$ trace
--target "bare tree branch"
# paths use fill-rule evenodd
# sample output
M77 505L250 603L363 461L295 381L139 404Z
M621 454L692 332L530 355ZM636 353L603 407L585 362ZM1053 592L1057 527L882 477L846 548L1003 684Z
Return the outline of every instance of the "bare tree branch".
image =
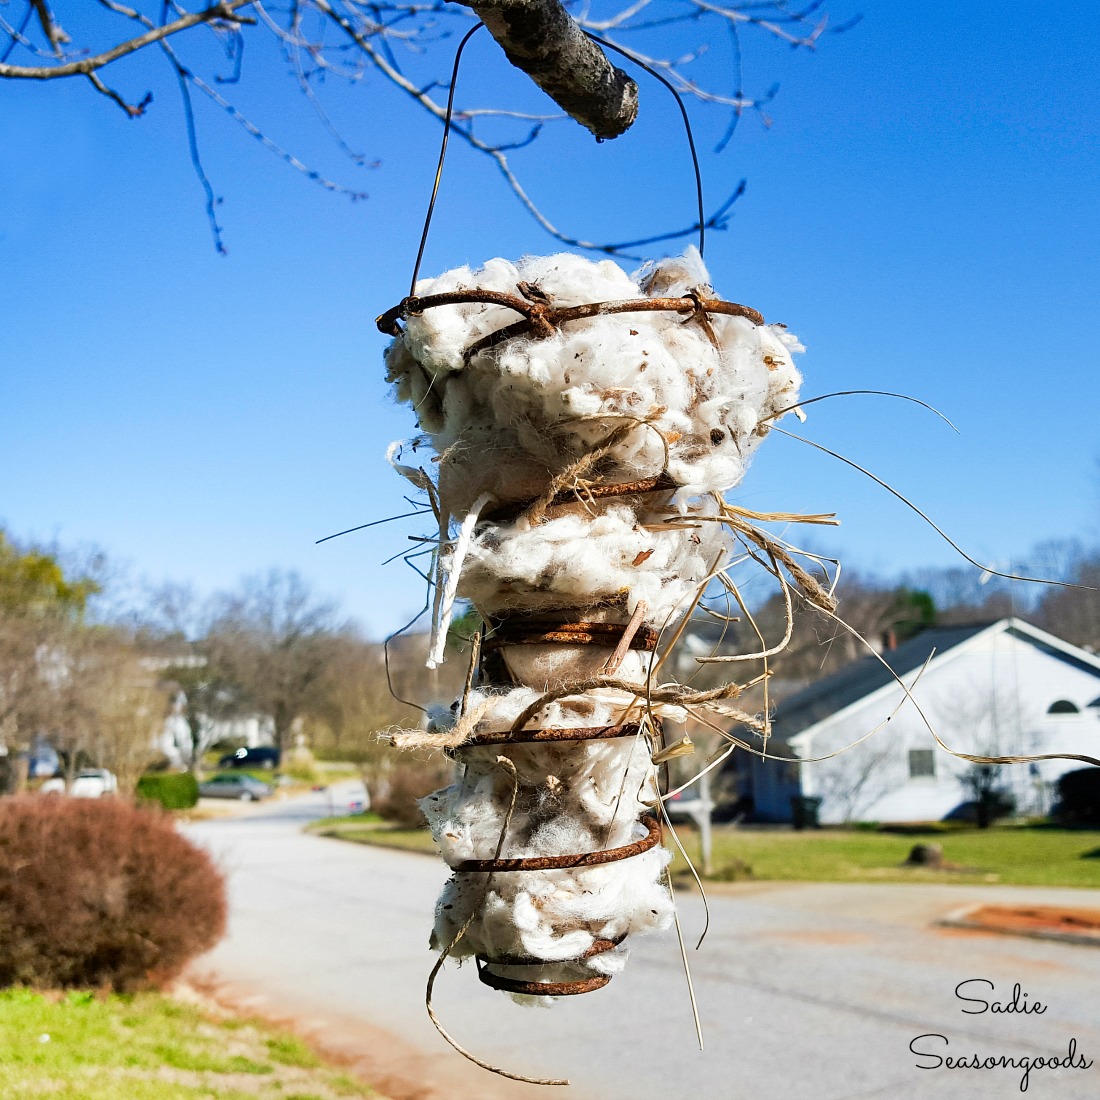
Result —
M71 39L56 20L46 0L30 0L45 35L56 55L60 57L62 53L62 45L69 43Z
M34 10L29 4L24 12L22 21L17 28L0 19L0 25L10 40L0 56L0 63L6 62L17 45L28 43L23 36L30 22Z
M29 79L43 80L78 75L86 75L156 42L200 24L221 20L234 20L234 10L251 4L254 0L225 0L202 11L188 14L172 23L165 24L92 57L82 58L55 66L27 66L0 64L0 78ZM51 36L51 42L62 41Z
M23 6L18 18L0 19L0 79L44 80L81 76L133 118L144 113L153 96L128 96L96 72L152 45L166 56L183 91L188 141L217 247L224 250L214 210L218 201L197 157L196 121L189 102L192 91L200 91L269 151L323 187L361 198L362 191L333 182L306 165L227 100L214 86L236 82L241 72L246 25L273 35L298 87L341 150L360 165L370 163L343 135L321 102L321 87L329 75L358 83L372 68L441 123L448 115L443 103L447 88L430 66L459 26L466 30L480 16L510 58L568 113L547 117L530 108L455 102L451 132L494 163L511 191L546 232L566 245L628 257L631 249L697 233L699 218L679 231L654 233L629 242L603 243L571 234L553 224L528 193L509 155L535 140L543 123L572 117L601 139L623 133L637 114L637 90L633 82L608 61L611 51L621 50L676 93L731 116L718 148L726 146L742 113L753 110L766 126L763 108L776 90L754 97L742 89L739 32L754 31L797 48L813 49L824 34L840 33L853 23L826 27L821 0L808 0L799 8L783 0L620 0L619 8L592 18L586 4L574 17L556 0L266 0L95 0L105 15L101 29L116 38L109 14L129 20L135 36L102 51L99 42L71 42L52 11L55 0L0 0L0 7ZM707 49L707 27L719 29L732 41L733 88L713 88L693 65ZM173 37L194 28L205 29L220 39L233 66L230 77L221 77L205 58L205 70L185 59L182 43L200 35ZM704 228L721 228L740 189L712 215L703 218ZM678 27L700 27L694 49L682 50L683 39L668 33ZM631 46L589 36L608 31ZM509 123L527 123L519 134L501 128ZM325 31L335 24L343 34L336 42ZM7 63L20 50L28 64ZM206 4L200 11L187 11L185 2Z
M148 92L141 101L135 104L129 103L114 89L104 83L95 72L86 74L88 79L100 94L104 95L119 105L129 117L140 117L152 100L152 94Z
M614 138L625 132L637 118L638 90L634 81L610 62L599 47L590 40L557 0L458 0L473 9L502 48L509 61L528 75L567 113L601 140Z

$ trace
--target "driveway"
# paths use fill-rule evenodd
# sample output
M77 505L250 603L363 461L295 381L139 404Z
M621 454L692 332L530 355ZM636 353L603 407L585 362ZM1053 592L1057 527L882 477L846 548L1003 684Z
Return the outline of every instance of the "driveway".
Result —
M711 900L711 932L690 958L707 1048L700 1054L674 935L636 940L627 970L597 994L562 1000L551 1010L524 1008L479 984L472 967L448 967L437 982L435 1007L451 1034L480 1057L529 1076L570 1077L572 1086L544 1093L574 1100L640 1100L649 1097L713 1100L988 1100L1018 1096L1024 1068L948 1069L931 1057L1065 1058L1071 1038L1087 1060L1100 1058L1100 949L940 929L931 922L964 904L989 900L1100 907L1100 891L998 887L758 883L727 887ZM214 852L230 878L230 934L196 969L215 976L237 999L267 1013L292 1017L327 1046L357 1059L385 1092L428 1100L487 1100L539 1096L539 1089L494 1078L466 1062L438 1037L424 1014L424 983L433 960L426 945L436 893L447 875L441 861L301 834L304 823L328 811L322 794L279 804L239 818L194 823L187 832ZM1100 1095L1099 1063L1089 1068L1032 1069L1026 1093L1049 1100L1091 1100ZM683 895L680 907L687 937L697 938L703 920L699 899ZM1011 1002L1015 983L1022 987L1016 1004L1043 1005L1042 1013L980 1011L982 1003Z

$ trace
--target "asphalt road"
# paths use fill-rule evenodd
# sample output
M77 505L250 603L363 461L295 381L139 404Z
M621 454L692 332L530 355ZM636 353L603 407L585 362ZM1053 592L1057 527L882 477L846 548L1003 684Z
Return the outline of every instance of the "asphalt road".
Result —
M437 984L435 1008L456 1039L481 1057L522 1074L571 1078L570 1088L549 1090L502 1081L466 1063L436 1035L424 1013L423 988L432 960L426 946L435 897L446 876L443 864L424 857L302 835L303 823L328 811L324 796L313 796L243 816L191 825L188 833L214 851L230 878L231 918L229 937L199 965L259 1009L295 1018L329 1045L367 1053L366 1066L393 1095L439 1100L491 1100L543 1094L577 1100L639 1100L644 1097L726 1100L766 1097L778 1100L982 1100L1020 1096L1024 1068L950 1069L910 1050L913 1039L915 1050L942 1057L1066 1058L1071 1039L1092 1068L1032 1069L1025 1094L1049 1100L1094 1100L1100 1096L1100 949L940 929L931 922L964 904L981 901L1060 903L1100 908L1100 891L1000 887L748 883L711 898L711 931L691 962L707 1047L699 1052L675 937L671 933L636 941L627 970L601 992L560 1001L552 1010L521 1007L479 983L472 968L448 966ZM982 1002L1010 1002L1016 982L1041 1014L980 1012ZM680 911L688 937L698 936L703 914L697 898L683 897Z

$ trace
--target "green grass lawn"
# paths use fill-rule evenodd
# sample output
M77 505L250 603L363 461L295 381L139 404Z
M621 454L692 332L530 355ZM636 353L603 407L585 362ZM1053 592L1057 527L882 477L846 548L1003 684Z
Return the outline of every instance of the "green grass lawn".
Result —
M713 847L714 880L724 881L743 879L860 882L986 883L1100 888L1100 832L1006 825L983 830L969 828L915 835L856 830L764 830L715 828ZM924 841L941 844L945 859L959 869L937 870L902 866L913 844ZM692 827L676 826L688 854L698 863L698 839ZM672 867L674 874L687 868L678 852ZM745 874L741 863L751 868L751 875Z
M0 1097L43 1097L78 1100L327 1100L380 1095L323 1062L296 1036L258 1021L209 1016L198 1008L158 994L97 997L89 993L43 995L22 989L0 990Z
M360 814L319 819L308 825L308 831L321 835L354 842L438 855L438 849L426 827L415 829L395 827L386 823L376 813Z
M712 881L766 880L868 882L986 883L1100 888L1100 830L1074 830L1008 824L984 830L968 827L934 829L912 835L856 829L790 830L716 827L714 832ZM393 828L372 814L323 819L312 824L310 830L339 839L432 854L438 851L427 829ZM909 868L903 865L912 845L924 841L943 845L945 859L958 869ZM698 866L698 838L692 826L677 824L677 831L689 854ZM677 851L672 866L673 875L688 874L683 858ZM676 851L671 837L666 838L667 845Z

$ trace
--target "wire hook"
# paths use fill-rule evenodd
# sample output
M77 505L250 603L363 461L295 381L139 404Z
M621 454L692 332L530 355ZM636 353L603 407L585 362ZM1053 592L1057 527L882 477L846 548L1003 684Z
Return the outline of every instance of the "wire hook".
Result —
M587 37L601 46L618 54L637 65L667 88L674 98L684 123L694 173L697 205L698 251L703 257L705 246L705 215L701 167L688 112L682 98L670 81L647 63L629 51L586 30ZM414 295L441 182L443 169L453 123L455 90L462 57L466 46L475 33L485 25L479 21L461 40L455 54L444 120L444 129L434 181L410 283L409 297Z

